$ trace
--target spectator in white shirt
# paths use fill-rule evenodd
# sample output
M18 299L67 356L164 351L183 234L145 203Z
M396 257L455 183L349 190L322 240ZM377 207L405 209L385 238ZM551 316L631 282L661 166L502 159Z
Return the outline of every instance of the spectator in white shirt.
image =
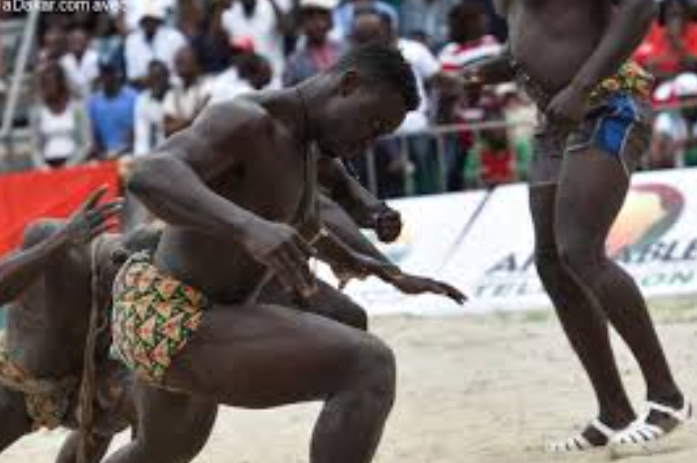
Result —
M56 62L47 64L38 71L36 84L40 97L40 103L33 108L30 117L30 122L32 137L32 154L35 167L45 169L62 167L68 165L74 165L84 161L88 156L91 145L91 131L88 114L82 101L71 97L66 75L64 69Z
M140 28L130 33L126 39L125 48L125 55L128 80L137 84L142 85L147 73L149 63L153 60L158 60L164 62L172 72L175 54L187 43L183 34L177 30L164 24L166 9L156 2L148 9L144 11L139 23Z
M137 97L135 111L135 137L134 156L141 156L151 152L155 146L165 140L164 120L164 103L165 97L170 87L170 74L166 65L160 61L152 61L149 66L146 89Z
M200 65L192 46L183 46L176 54L175 61L175 67L178 78L177 82L167 93L164 103L165 125L165 135L169 136L189 126L198 115L209 102L211 97L210 92L210 85L201 74Z
M288 13L292 3L288 0L235 0L222 17L223 27L232 39L247 37L253 40L255 51L268 59L272 66L274 75L279 82L284 69L284 35L292 30L292 22Z
M83 29L74 29L69 36L69 52L62 57L60 62L67 74L73 93L77 96L84 99L91 93L94 84L99 75L99 55L96 50L92 49L90 46L91 39L87 31Z

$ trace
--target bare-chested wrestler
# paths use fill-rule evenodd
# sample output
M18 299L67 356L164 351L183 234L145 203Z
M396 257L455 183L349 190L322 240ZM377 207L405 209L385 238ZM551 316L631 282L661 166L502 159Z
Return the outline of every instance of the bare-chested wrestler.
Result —
M530 172L530 206L535 229L537 269L546 290L552 300L566 334L589 377L599 403L599 414L581 433L549 445L550 451L569 452L611 445L615 448L647 447L685 422L691 416L691 406L676 385L641 293L631 277L605 255L605 239L625 199L632 174L649 144L652 114L649 99L653 78L629 59L647 31L653 18L653 0L495 0L499 13L507 19L510 31L508 50L501 57L474 67L467 73L471 83L516 79L536 102L543 117L535 138L535 153ZM610 343L608 321L629 346L641 368L647 387L646 412L637 418L621 380Z
M344 158L362 153L370 142L396 128L419 100L411 69L396 50L372 45L349 53L334 67L294 88L257 94L248 98L208 107L192 126L172 137L153 154L136 163L127 187L154 213L168 224L155 255L134 255L122 269L114 285L113 331L115 352L137 374L147 390L140 401L141 411L137 439L108 459L112 463L179 462L193 457L207 439L217 403L250 408L265 408L307 401L325 401L313 434L309 459L314 463L364 463L371 462L393 403L395 390L395 359L390 349L374 336L313 314L301 312L285 306L259 303L255 296L267 279L275 277L300 300L313 294L316 284L306 262L313 254L351 269L355 255L323 228L304 239L290 225L302 227L314 210L315 199L313 143L317 143L322 153ZM196 396L210 399L210 409L183 421L181 410Z
M101 305L100 311L103 319L109 314L106 309L110 304L110 284L117 268L111 265L111 252L116 250L115 241L95 238L108 229L108 220L120 211L120 201L113 201L97 205L106 190L102 189L94 194L69 220L40 220L28 227L21 250L11 255L0 264L0 304L7 304L7 329L0 336L0 452L24 435L41 428L52 429L62 425L75 430L78 426L78 404L93 297L92 292L92 268L98 269L104 277L97 299ZM106 451L113 436L130 425L133 407L127 404L129 371L108 358L108 338L101 336L95 360L97 367L96 408L85 463L99 461ZM58 458L61 463L76 463L80 441L78 433L74 432L69 438ZM92 246L97 246L95 257L101 264L93 268Z

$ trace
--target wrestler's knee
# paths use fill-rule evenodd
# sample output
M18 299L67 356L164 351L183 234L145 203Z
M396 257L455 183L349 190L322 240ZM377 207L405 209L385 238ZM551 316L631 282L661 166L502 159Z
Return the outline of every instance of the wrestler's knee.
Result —
M337 321L346 325L366 332L368 328L368 317L364 309L360 306L349 300L344 302L341 307L338 308L337 315Z
M572 244L559 243L559 257L562 263L566 268L583 282L590 284L594 281L595 277L599 272L605 259L603 252L599 252L584 246L580 246Z
M357 385L360 389L369 393L374 397L379 398L388 408L392 405L396 391L396 375L397 373L395 356L392 350L385 344L373 336L369 336L367 341L363 342L359 350L353 371L353 378L352 384Z

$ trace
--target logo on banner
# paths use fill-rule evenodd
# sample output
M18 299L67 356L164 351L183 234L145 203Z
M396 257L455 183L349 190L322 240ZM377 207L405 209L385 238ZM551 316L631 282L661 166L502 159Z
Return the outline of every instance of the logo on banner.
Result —
M618 219L614 224L607 242L608 255L615 257L634 248L644 247L656 242L677 223L683 211L685 200L681 192L670 185L656 183L633 186Z

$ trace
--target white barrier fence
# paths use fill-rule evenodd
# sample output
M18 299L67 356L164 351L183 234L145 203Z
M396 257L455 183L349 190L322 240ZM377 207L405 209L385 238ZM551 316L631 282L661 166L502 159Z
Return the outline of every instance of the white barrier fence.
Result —
M398 200L391 204L403 214L405 229L397 244L380 247L407 271L443 279L466 291L472 300L462 308L446 299L428 296L411 297L402 295L376 279L350 283L346 291L373 314L406 313L423 315L522 310L550 306L535 272L533 257L533 232L528 210L527 186L521 184L499 187L490 193L481 191ZM697 168L637 174L624 207L613 228L608 241L608 252L634 276L647 297L692 294L697 294ZM320 268L321 275L331 281L330 272L325 268Z

